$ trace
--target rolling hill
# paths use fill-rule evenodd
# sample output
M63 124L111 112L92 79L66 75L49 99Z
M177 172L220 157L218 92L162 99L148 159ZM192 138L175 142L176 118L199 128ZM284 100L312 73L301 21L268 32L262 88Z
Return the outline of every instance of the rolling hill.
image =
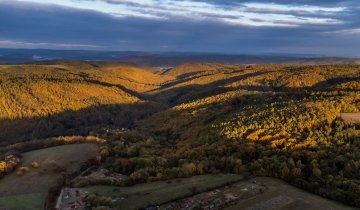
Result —
M0 87L2 91L0 98L0 128L5 131L0 134L1 144L6 144L6 141L13 142L35 138L42 138L55 135L62 135L74 133L87 134L93 125L100 125L106 119L110 123L127 127L131 124L133 119L140 117L162 107L142 98L141 92L156 88L169 77L162 77L144 70L138 67L120 64L115 66L80 62L56 62L51 64L41 65L3 65L0 69Z
M0 65L0 87L3 93L0 97L0 138L2 146L18 142L67 135L93 135L106 140L100 145L103 162L97 163L114 173L119 173L129 177L130 184L167 180L205 174L230 173L240 174L245 177L264 176L279 178L299 188L350 205L359 207L360 129L358 124L345 123L339 116L343 113L360 113L360 66L353 64L319 65L272 64L256 65L240 65L205 63L188 63L156 73L150 68L115 62L47 61L40 64ZM193 194L200 193L193 189Z

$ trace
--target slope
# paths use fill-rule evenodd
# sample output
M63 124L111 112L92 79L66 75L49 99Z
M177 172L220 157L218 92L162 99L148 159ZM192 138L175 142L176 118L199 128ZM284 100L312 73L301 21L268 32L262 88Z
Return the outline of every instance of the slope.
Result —
M158 87L160 83L168 79L146 71L140 68L123 64L117 64L110 67L106 64L69 61L58 61L54 63L4 66L0 67L0 129L5 131L0 134L0 142L4 144L19 141L58 135L77 133L83 135L88 133L96 124L100 127L104 125L121 126L127 127L132 125L133 121L148 114L162 107L155 103L145 100L140 93L144 91Z
M141 132L153 136L169 148L162 153L172 163L171 167L179 167L180 171L185 164L192 164L196 169L193 174L222 172L247 173L280 178L308 191L349 204L359 206L358 192L360 188L358 168L359 170L360 132L359 125L346 125L338 116L343 112L360 112L360 65L350 65L300 66L292 65L260 65L245 69L239 66L239 70L228 74L226 78L222 77L223 71L210 76L220 78L209 83L201 84L209 75L193 79L189 85L176 84L167 88L159 97L163 96L167 99L169 93L175 97L171 98L172 108L157 113L137 124Z

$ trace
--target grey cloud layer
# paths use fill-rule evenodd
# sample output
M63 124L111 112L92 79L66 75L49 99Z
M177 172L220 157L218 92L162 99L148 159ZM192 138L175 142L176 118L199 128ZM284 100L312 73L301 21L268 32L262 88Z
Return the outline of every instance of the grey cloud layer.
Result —
M352 1L338 1L337 3L330 1L317 1L288 1L253 1L249 0L245 1L214 1L192 0L176 0L172 1L166 0L163 1L159 0L141 1L131 0L97 0L114 5L126 5L128 10L136 13L153 15L151 17L166 18L180 17L197 18L212 18L225 23L252 25L251 18L258 20L257 23L263 23L257 25L271 25L276 26L276 24L271 24L271 19L275 19L274 22L284 22L294 26L301 24L332 24L339 23L343 20L334 18L344 9L349 10ZM94 2L94 0L76 0L79 2ZM292 6L289 8L283 7L287 5ZM304 3L309 3L307 7ZM256 6L252 3L258 3ZM203 4L195 4L200 2Z
M342 24L328 25L321 26L308 24L295 27L255 27L224 24L211 18L217 14L202 14L210 18L199 21L190 21L186 19L175 17L165 20L159 20L131 17L125 17L121 18L93 11L54 6L15 2L0 2L0 15L6 18L0 18L0 47L20 47L23 42L24 47L34 48L38 47L43 48L72 48L115 50L143 50L158 51L162 50L177 51L219 52L234 53L265 53L269 52L280 53L311 53L333 55L360 56L360 31L355 30L360 27L359 23L360 17L358 8L354 7L330 16L344 21ZM341 4L350 3L342 0ZM229 15L225 18L236 18ZM240 3L244 1L231 1ZM332 5L337 4L334 0ZM284 3L289 1L278 1Z

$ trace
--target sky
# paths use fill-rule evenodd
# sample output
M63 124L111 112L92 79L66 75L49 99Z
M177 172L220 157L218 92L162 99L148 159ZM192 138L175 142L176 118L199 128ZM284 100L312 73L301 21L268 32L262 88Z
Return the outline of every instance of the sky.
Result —
M0 48L84 49L89 50L142 51L197 52L205 52L239 54L259 54L270 53L309 54L350 57L360 57L360 1L356 0L219 0L20 0L0 0Z

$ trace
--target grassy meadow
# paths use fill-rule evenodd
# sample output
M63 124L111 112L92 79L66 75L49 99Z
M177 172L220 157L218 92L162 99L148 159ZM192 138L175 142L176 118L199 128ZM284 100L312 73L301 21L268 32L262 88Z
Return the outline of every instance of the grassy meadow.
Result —
M0 206L12 209L20 208L21 204L26 209L35 209L44 205L49 188L55 186L58 180L62 176L61 174L65 172L70 174L76 172L82 164L89 159L96 156L98 153L98 148L96 144L73 144L69 145L59 146L44 149L36 150L29 152L23 153L21 166L29 167L29 171L21 175L17 175L17 171L15 171L0 180ZM31 167L34 160L39 164L38 168ZM24 201L19 203L19 200Z

